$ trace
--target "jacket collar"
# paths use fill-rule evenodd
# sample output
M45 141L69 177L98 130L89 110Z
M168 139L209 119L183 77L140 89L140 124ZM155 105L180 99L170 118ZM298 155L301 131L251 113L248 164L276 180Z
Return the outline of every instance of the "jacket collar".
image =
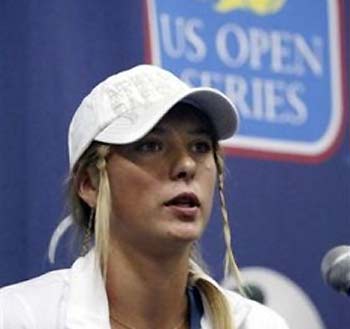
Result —
M65 329L110 329L108 302L105 288L101 273L96 261L94 249L92 249L86 256L78 258L72 266L70 282L70 288L67 309L67 316Z
M190 270L194 277L194 279L199 277L207 281L217 288L225 297L226 299L232 314L233 314L233 319L235 322L235 326L239 329L245 320L251 310L251 306L246 299L237 293L223 288L212 278L203 271L202 268L192 261L190 261ZM201 296L204 309L204 315L201 321L201 329L208 329L212 328L212 320L210 315L211 313L208 302L202 292L199 290Z
M65 329L110 329L108 302L104 283L99 266L97 264L94 248L85 256L78 258L74 263L71 269L70 286L70 290L68 294L67 315ZM231 309L237 328L239 328L250 311L251 307L242 296L224 289L201 269L197 264L191 261L190 264L190 272L199 274L202 279L206 280L216 287L226 298ZM204 314L201 320L201 329L212 329L209 306L204 295L200 291L204 309Z

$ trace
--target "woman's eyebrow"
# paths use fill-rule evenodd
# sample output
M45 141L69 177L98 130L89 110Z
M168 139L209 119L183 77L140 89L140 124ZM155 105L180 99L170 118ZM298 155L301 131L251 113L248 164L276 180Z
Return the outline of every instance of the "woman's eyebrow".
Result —
M212 134L212 133L209 129L201 127L200 128L196 128L191 130L189 130L189 134L194 135L204 135L211 136Z

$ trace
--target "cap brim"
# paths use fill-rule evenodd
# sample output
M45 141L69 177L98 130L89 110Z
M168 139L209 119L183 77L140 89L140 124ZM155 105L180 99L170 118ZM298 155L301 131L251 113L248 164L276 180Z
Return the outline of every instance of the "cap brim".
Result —
M238 125L238 112L234 104L228 99L226 95L215 89L203 87L192 88L168 100L145 105L147 108L142 108L142 115L128 115L127 112L113 120L110 124L97 135L93 140L111 144L126 144L134 142L145 136L162 118L170 110L179 102L184 101L193 105L208 116L211 121L216 132L219 140L227 139L232 136L236 132Z

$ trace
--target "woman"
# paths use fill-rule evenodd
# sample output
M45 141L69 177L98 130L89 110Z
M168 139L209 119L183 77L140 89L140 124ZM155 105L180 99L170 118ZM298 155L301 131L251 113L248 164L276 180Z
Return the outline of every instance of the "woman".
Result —
M235 132L238 118L235 108L225 96L216 90L207 88L190 88L169 72L153 66L142 65L111 77L101 83L85 98L73 117L69 130L70 184L72 216L83 232L83 249L88 253L76 261L71 268L52 272L35 279L2 289L0 296L0 328L77 328L143 329L150 328L175 329L195 328L236 329L280 329L287 328L283 320L270 310L235 293L224 290L203 271L196 256L195 243L203 233L210 215L215 187L218 183L222 207L226 253L226 273L235 275L239 283L239 275L230 246L230 234L223 193L223 168L218 141L229 137Z

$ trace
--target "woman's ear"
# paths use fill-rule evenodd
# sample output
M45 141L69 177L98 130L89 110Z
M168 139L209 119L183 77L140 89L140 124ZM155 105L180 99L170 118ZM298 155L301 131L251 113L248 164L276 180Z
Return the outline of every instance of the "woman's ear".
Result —
M90 206L90 208L95 208L96 206L97 194L98 192L96 178L92 175L95 175L89 170L87 169L80 173L80 174L78 178L77 179L77 184L76 186L78 194L82 200Z

